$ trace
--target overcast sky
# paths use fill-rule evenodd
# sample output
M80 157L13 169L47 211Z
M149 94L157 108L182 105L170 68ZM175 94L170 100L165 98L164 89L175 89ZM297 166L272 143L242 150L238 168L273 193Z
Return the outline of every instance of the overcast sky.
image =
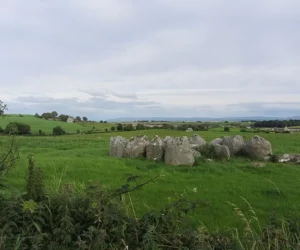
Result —
M74 115L87 116L91 119L106 119L118 117L175 116L211 117L264 115L269 116L285 116L300 115L300 0L118 0L0 0L0 99L9 105L9 113L40 113L55 110L59 113Z

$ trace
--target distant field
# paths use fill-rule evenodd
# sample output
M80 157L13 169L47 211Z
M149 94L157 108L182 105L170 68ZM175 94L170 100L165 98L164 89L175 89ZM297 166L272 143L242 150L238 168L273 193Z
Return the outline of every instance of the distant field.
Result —
M37 118L32 115L25 115L21 117L22 116L16 115L6 115L5 117L1 117L0 120L0 127L5 128L8 123L13 122L18 122L27 124L31 126L32 133L37 134L40 129L44 132L48 134L52 132L52 129L56 126L61 126L66 132L71 133L76 133L77 130L83 131L90 130L94 127L99 130L99 129L104 131L105 129L109 129L115 124L99 123L84 122L74 123L70 123L58 121L54 121L41 119Z
M116 159L108 156L110 136L121 135L128 138L138 134L145 134L150 137L158 135L163 137L167 135L174 136L189 136L193 133L170 130L153 130L113 133L105 133L89 135L79 135L55 137L18 137L21 158L14 170L9 174L8 181L11 192L22 192L25 183L24 179L27 167L27 154L33 154L37 165L45 171L48 190L58 188L61 175L64 183L73 183L80 187L90 183L99 182L108 187L116 188L125 183L128 174L140 175L144 181L160 173L159 179L140 190L131 194L133 205L138 216L145 211L153 209L157 210L163 207L173 199L175 195L185 195L190 198L199 198L207 202L210 206L199 208L193 216L196 225L203 223L212 231L225 231L231 227L242 227L241 221L235 214L232 207L226 202L232 202L242 209L247 211L247 206L241 197L246 198L256 211L262 223L267 221L269 214L275 212L279 217L288 216L290 212L300 214L300 167L294 165L267 163L267 167L259 168L253 167L250 160L237 158L222 162L217 161L209 162L204 162L193 168L167 166L162 163L157 163L145 160ZM275 153L300 152L300 134L269 134L261 133L261 135L272 142ZM221 128L210 131L200 132L199 134L208 141L217 137L240 134L247 138L251 137L255 133L239 133L239 129L226 133ZM10 137L2 136L0 140L1 144L9 141ZM81 126L74 124L66 124L66 126ZM41 123L37 121L37 130ZM127 196L124 203L128 203Z

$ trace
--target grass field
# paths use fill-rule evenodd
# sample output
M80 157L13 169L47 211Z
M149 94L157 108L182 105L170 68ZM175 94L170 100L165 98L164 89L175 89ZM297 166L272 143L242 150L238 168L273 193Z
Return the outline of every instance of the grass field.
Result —
M75 133L78 131L76 130L84 131L93 129L93 127L98 130L103 130L104 132L106 128L110 130L111 126L115 126L115 124L105 123L98 123L86 122L70 123L58 121L45 120L43 119L37 118L32 115L6 115L5 117L1 117L0 120L0 127L5 128L7 124L11 122L15 122L24 123L30 125L33 134L37 134L40 128L43 132L44 132L48 134L51 133L53 128L57 126L61 126L67 133Z
M27 155L33 155L37 165L43 169L45 173L48 190L58 189L61 185L60 177L63 183L74 183L79 188L94 182L98 182L110 188L116 188L125 183L127 178L126 174L132 174L140 176L145 181L159 174L160 176L156 181L131 194L134 209L138 217L143 212L153 209L157 210L165 206L177 195L185 195L190 198L199 198L206 202L208 206L200 207L193 216L195 225L202 223L211 231L225 231L230 228L243 226L240 219L236 215L232 207L228 202L234 203L243 210L248 211L248 206L241 197L245 198L254 208L262 224L266 222L270 213L276 213L278 217L288 216L292 213L300 213L300 203L299 199L300 189L300 167L295 165L268 163L262 168L253 167L250 160L236 158L229 161L221 161L203 162L193 168L168 166L146 160L116 159L108 156L110 136L121 135L128 138L138 134L145 134L151 138L154 135L167 136L190 136L192 133L170 130L148 130L141 131L114 133L105 133L89 135L78 135L55 137L17 137L20 148L20 159L15 168L8 176L8 183L10 187L9 191L19 193L23 191L27 166ZM263 133L260 135L271 141L275 153L300 152L300 134L287 134ZM198 133L208 141L217 137L240 134L247 138L251 137L255 133L239 133L238 128L228 133L222 132L221 128ZM9 137L1 136L0 143L9 142ZM129 204L128 198L126 195L124 204ZM66 126L78 126L75 124L66 124ZM130 206L128 212L132 212Z

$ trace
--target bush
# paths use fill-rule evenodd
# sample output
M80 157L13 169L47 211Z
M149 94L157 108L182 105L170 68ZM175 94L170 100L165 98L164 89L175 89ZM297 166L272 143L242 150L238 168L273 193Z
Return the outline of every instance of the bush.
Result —
M0 127L0 133L4 133L4 129L2 129L1 125Z
M62 127L58 126L57 126L53 128L52 134L55 135L64 135L66 133L64 129Z
M31 134L31 127L29 125L21 123L15 122L11 122L6 126L5 131L5 133L8 134L27 135Z
M230 132L230 127L224 127L224 132Z
M243 128L239 131L242 132L247 132L247 129L245 128Z

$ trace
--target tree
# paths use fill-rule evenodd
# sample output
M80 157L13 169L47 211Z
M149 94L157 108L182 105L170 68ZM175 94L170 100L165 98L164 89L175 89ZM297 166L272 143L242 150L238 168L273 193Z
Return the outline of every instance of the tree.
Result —
M76 122L80 122L81 121L81 117L80 116L76 116L75 119Z
M117 131L123 131L123 126L120 122L118 125L117 123Z
M224 132L230 132L230 127L224 127Z
M66 133L64 129L62 127L58 126L57 126L53 128L52 133L54 135L62 135Z
M131 124L126 124L126 126L122 129L125 131L133 131L134 129L133 125Z
M37 113L36 112L34 116L37 118L41 118L39 114Z
M112 130L114 132L116 129L113 125L111 128L111 132Z
M4 113L6 109L7 111L7 104L4 104L0 99L0 115L2 116Z
M58 118L60 121L67 122L67 119L70 117L67 115L62 114L58 116Z
M83 121L87 122L88 120L88 118L87 117L83 117Z
M146 130L147 128L144 124L140 123L138 123L136 127L136 130Z
M31 129L29 125L27 124L19 123L15 122L11 122L6 126L5 131L5 133L8 134L14 134L23 135L27 135L31 133Z
M47 120L52 118L52 114L48 112L44 113L40 116L43 118Z
M56 118L58 115L59 114L55 111L53 111L51 112L52 118Z

